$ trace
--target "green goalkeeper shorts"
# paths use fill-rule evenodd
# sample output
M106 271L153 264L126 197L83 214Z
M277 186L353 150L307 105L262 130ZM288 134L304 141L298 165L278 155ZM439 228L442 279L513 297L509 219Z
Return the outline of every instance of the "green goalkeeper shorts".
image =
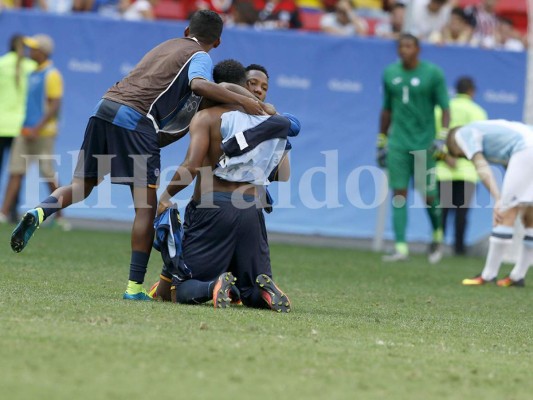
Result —
M430 196L434 196L438 195L436 175L436 160L432 157L432 153L426 150L422 150L412 151L389 148L387 155L387 166L389 174L389 186L393 189L408 189L411 178L414 177L414 186L416 190L423 194Z

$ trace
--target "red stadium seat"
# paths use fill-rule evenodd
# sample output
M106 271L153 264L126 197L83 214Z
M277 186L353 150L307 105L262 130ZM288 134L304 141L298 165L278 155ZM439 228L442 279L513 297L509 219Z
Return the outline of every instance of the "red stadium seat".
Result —
M309 31L320 31L320 20L324 12L319 10L314 10L300 9L300 19L302 23L302 29Z
M380 21L379 19L371 18L365 18L366 23L367 21L368 27L368 36L371 36L375 35L375 30L376 26Z
M161 0L155 5L154 10L154 14L157 19L185 20L187 19L187 13L186 9L184 5L181 1L171 0Z

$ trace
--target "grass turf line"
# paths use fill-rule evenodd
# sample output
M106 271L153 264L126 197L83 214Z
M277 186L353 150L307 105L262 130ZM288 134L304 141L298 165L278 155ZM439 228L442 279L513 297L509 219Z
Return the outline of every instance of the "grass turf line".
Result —
M533 368L533 289L487 287L461 288L460 279L479 273L483 260L472 258L447 258L437 266L429 266L424 257L413 257L409 263L382 264L379 255L360 251L273 245L271 251L275 281L292 299L293 312L285 315L243 308L215 311L211 305L195 306L123 301L121 297L126 285L129 259L129 234L79 231L66 233L52 229L40 229L22 254L13 254L8 247L10 226L0 226L1 257L0 314L0 393L12 400L33 398L52 399L128 399L151 396L185 399L235 399L263 396L292 399L458 399L473 398L496 399L528 399L533 388L530 372ZM158 252L152 253L146 287L156 280L161 264Z

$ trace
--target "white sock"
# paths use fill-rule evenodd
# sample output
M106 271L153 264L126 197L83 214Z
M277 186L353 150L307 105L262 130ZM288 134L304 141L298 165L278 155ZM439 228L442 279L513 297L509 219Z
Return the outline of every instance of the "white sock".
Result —
M515 265L510 274L510 278L515 281L525 278L527 272L530 265L533 264L533 228L527 228L525 231L525 235L524 237L520 254L516 264Z
M493 228L489 241L489 248L484 268L482 272L481 276L485 281L489 281L495 278L499 271L504 254L508 246L512 244L513 227L503 226L499 225Z

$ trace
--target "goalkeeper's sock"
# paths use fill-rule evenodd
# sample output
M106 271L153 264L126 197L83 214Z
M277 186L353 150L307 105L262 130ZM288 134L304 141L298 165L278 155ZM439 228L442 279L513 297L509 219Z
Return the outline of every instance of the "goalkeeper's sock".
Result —
M439 201L438 196L434 196L427 210L433 230L434 236L439 234L438 232L442 233L442 209L438 206L440 205ZM433 241L439 243L443 241L441 237L440 240L436 240L435 236Z
M393 217L393 227L395 235L395 239L396 243L406 243L407 212L407 206L405 197L400 195L395 195L393 201L393 211L392 209Z

